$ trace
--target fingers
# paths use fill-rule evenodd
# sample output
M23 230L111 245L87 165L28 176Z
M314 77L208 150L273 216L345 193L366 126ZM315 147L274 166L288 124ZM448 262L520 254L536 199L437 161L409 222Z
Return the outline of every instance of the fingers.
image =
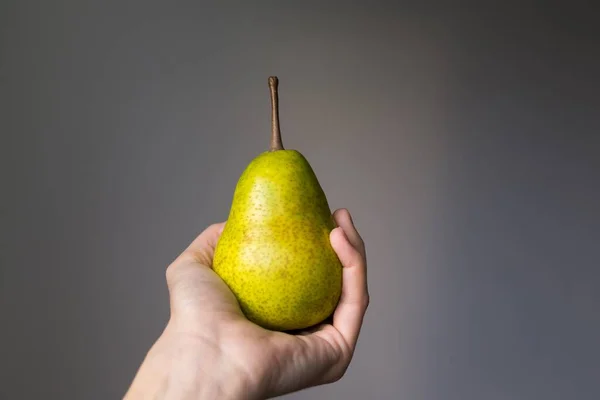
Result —
M332 231L330 237L331 243L343 266L343 284L341 297L333 317L333 326L341 333L352 352L356 345L365 313L369 303L366 272L366 259L356 246L362 246L362 240L352 225L348 225L349 220L341 214L340 226Z
M364 258L366 257L365 246L363 240L354 225L351 215L347 209L337 209L333 214L334 219L339 227L343 229L345 233L353 247L359 251Z
M199 264L209 267L212 267L212 261L216 244L224 227L225 223L217 223L210 226L197 236L192 242L171 264L167 269L166 274L167 283L170 288L176 285L187 272L195 270Z
M216 245L226 223L222 222L211 225L198 235L186 249L180 257L186 258L191 257L192 260L206 266L212 266L212 261Z
M218 240L225 226L225 221L220 223L216 223L211 225L207 228L195 239L192 242L188 247L188 250L192 250L196 251L208 248L214 250Z
M228 313L228 314L241 312L236 299L223 281L211 269L214 250L226 223L222 222L210 226L200 233L166 270L166 279L170 297L172 317L179 316L203 314ZM188 319L186 324L193 324Z
M360 253L362 257L365 262L365 269L366 267L366 250L364 242L362 238L354 225L351 215L347 209L339 209L334 212L333 216L338 226L342 228L348 239L354 248Z

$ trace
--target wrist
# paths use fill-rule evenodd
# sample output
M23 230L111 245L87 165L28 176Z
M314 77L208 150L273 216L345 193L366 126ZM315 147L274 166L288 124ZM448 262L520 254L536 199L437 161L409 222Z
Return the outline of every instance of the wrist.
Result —
M129 390L125 396L125 400L147 399L168 399L187 400L222 399L226 400L249 399L260 399L247 376L239 371L232 360L228 360L220 349L218 343L209 343L204 339L178 333L174 331L168 326L149 351L133 381Z

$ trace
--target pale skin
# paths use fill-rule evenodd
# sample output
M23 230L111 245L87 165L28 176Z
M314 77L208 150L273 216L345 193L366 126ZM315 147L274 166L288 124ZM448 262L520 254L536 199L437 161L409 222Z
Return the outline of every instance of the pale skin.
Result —
M333 214L338 227L331 232L330 241L343 266L343 285L342 294L331 323L325 323L311 330L297 334L291 334L266 330L248 321L244 316L233 294L211 268L214 249L225 223L214 224L201 233L167 269L166 277L169 290L171 316L164 331L148 352L124 398L128 400L147 399L201 400L208 399L265 399L337 381L344 375L352 359L369 301L367 281L365 245L346 209L340 209Z

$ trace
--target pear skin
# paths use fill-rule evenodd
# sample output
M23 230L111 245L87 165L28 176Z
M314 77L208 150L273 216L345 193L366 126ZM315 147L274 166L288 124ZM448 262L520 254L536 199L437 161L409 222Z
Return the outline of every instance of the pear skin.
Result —
M246 317L251 321L267 329L282 331L304 329L320 323L332 314L340 298L342 285L342 266L330 243L329 236L335 225L325 194L310 164L300 152L283 148L279 126L277 84L277 77L270 77L272 113L272 137L270 150L259 155L250 162L239 179L235 189L228 219L215 250L213 268L234 293Z

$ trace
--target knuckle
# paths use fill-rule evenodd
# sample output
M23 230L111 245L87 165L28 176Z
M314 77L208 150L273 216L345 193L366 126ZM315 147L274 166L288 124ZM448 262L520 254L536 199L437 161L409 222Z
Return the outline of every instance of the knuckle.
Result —
M358 249L361 254L366 260L366 245L363 238L359 235L358 236L357 240L358 242Z
M175 275L174 268L174 264L170 264L166 269L165 274L166 281L168 285L171 285L174 279L174 273Z
M179 272L178 263L176 262L172 262L167 268L165 272L165 276L167 284L170 287L174 286L177 282L178 280Z
M347 371L349 365L345 364L344 365L336 370L332 375L330 379L330 383L334 383L340 381L345 375Z
M363 299L363 306L364 310L367 310L370 304L370 297L368 294L365 297L364 301Z
M356 229L357 236L357 240L363 249L365 248L365 243L364 239L360 233Z

